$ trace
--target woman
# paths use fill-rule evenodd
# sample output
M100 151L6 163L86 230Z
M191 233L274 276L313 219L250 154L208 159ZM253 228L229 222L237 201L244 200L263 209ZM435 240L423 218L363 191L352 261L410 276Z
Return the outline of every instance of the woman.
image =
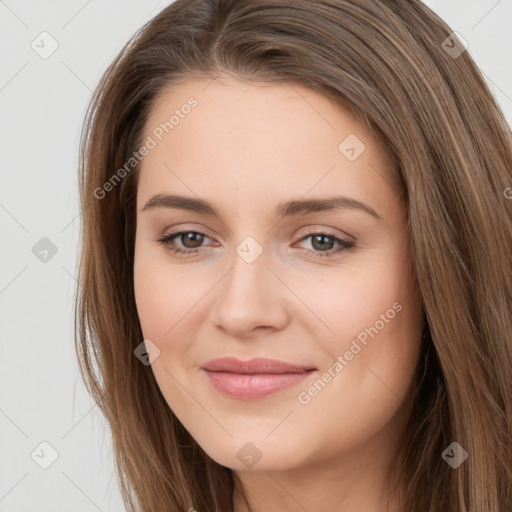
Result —
M177 0L143 27L108 68L94 95L84 127L81 150L81 191L83 238L77 306L77 348L83 376L111 425L120 485L128 510L216 511L319 510L504 512L512 510L512 280L509 249L512 245L512 205L511 200L512 132L465 47L448 26L419 1L379 1Z

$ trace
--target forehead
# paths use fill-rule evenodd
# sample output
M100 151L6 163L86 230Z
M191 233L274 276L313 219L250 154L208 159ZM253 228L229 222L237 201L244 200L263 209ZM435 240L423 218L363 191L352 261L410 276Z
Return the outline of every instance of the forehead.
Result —
M185 192L193 192L201 196L213 191L234 191L261 198L271 188L281 192L288 190L290 195L301 196L309 191L323 193L343 188L337 192L355 192L357 183L373 181L375 187L385 173L387 162L381 149L363 122L348 109L343 108L324 95L296 84L280 84L244 81L228 77L217 79L192 80L170 86L163 90L149 113L143 134L143 139L153 138L154 148L142 159L140 167L139 192L146 196L160 188L180 188Z
M215 79L197 79L176 83L161 90L149 113L145 128L148 134L175 114L173 122L172 135L178 137L187 131L174 129L181 125L193 126L201 135L206 129L210 131L209 138L228 134L232 137L251 135L255 140L265 136L269 137L278 134L278 141L284 143L288 139L303 136L313 139L322 140L329 131L334 138L339 138L347 129L357 134L368 144L372 144L371 135L367 128L349 108L333 102L327 96L298 84L286 83L270 83L236 79L230 76L222 76ZM190 109L187 104L193 101L196 105Z

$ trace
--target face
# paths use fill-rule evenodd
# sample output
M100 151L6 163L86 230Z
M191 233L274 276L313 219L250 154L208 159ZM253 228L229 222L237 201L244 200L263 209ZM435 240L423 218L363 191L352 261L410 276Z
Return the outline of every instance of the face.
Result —
M240 471L288 469L327 462L378 443L394 443L410 389L419 353L421 309L408 248L405 208L389 178L390 169L383 150L360 120L322 95L296 85L247 82L227 77L217 80L193 81L168 88L151 111L143 135L149 149L142 159L137 194L137 218L134 275L136 303L144 336L156 349L151 368L169 407L205 451L220 464Z

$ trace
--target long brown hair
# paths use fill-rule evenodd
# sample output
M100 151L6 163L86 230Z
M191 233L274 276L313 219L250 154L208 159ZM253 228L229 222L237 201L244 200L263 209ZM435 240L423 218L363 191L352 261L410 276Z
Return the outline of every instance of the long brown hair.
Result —
M403 464L397 469L408 481L403 511L511 512L512 506L512 199L512 133L477 67L442 20L418 0L177 0L144 25L129 41L104 74L92 98L82 132L80 159L80 194L82 213L82 241L76 316L76 344L82 375L111 426L116 467L123 497L129 511L232 511L233 472L210 458L183 427L165 401L150 370L133 355L143 338L134 299L133 276L137 166L118 172L140 146L141 132L149 111L162 89L189 77L214 77L223 71L251 80L301 84L352 108L381 142L393 159L395 176L407 205L409 237L426 320L410 422L403 444ZM469 454L467 460L454 470L442 459L442 452L455 441Z

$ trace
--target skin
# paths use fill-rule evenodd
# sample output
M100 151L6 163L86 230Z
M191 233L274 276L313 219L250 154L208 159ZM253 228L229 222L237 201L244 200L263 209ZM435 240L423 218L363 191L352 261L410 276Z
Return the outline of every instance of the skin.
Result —
M334 510L375 512L399 510L396 500L389 492L389 469L395 467L405 422L411 406L411 388L420 348L421 304L413 274L406 225L406 209L389 178L390 168L385 153L359 119L324 96L297 85L248 82L225 75L213 81L196 79L167 88L151 111L145 127L145 138L193 95L199 103L142 159L137 195L137 219L134 274L136 303L144 336L161 350L151 367L165 399L180 421L210 457L235 471L237 484L233 498L234 512L249 511L239 490L243 489L253 512ZM298 385L258 400L242 400L224 396L212 387L199 366L221 356L274 358L292 363L311 365L319 369ZM306 405L298 400L298 394L308 390L365 329L373 325L397 302L403 307L356 355ZM298 215L280 219L274 215L277 203L293 199L320 199L341 194L365 203L380 215L380 220L360 209L349 208ZM205 200L216 208L218 216L165 207L142 210L153 195L172 193ZM195 242L181 236L168 244L199 252L189 257L174 253L156 240L168 234L186 230L207 235ZM250 235L264 251L250 264L238 255L235 248ZM337 147L351 133L365 144L365 150L352 162ZM355 242L355 248L325 257L320 254L340 247L331 237L316 245L312 233L323 233ZM244 448L262 457L251 468L236 455L249 442L257 448Z

